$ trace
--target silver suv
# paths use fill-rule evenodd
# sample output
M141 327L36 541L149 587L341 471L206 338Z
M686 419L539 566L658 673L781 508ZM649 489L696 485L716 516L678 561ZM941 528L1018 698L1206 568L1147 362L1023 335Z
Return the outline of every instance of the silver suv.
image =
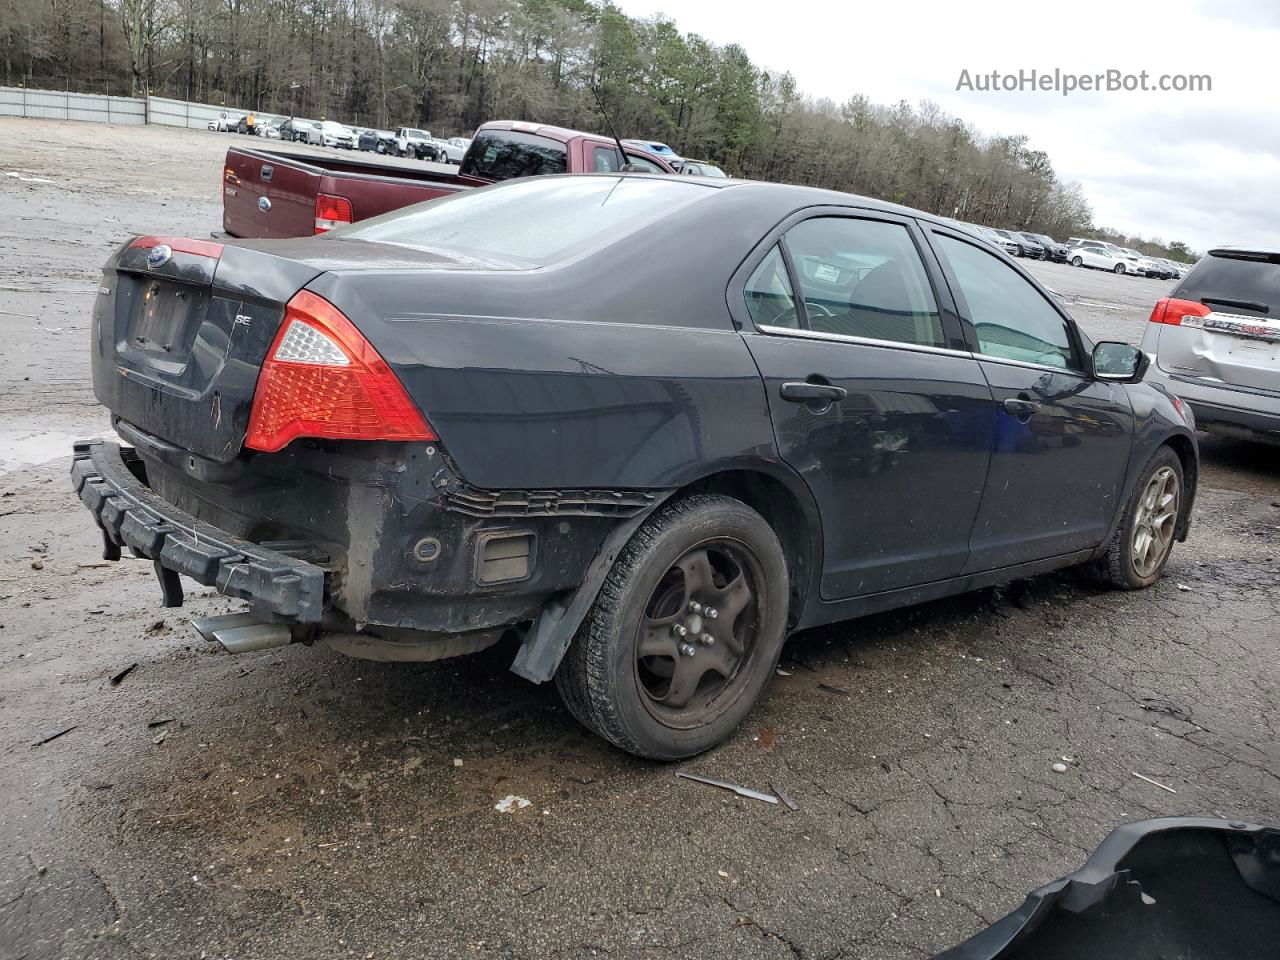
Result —
M1153 360L1146 379L1162 384L1192 407L1199 428L1216 434L1280 443L1280 248L1213 248L1176 286L1171 296L1157 302L1140 345Z

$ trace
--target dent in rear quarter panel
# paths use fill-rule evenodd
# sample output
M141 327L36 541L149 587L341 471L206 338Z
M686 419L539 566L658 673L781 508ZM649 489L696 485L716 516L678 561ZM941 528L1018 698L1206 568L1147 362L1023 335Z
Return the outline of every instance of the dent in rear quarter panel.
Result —
M388 357L468 481L483 488L630 487L674 487L695 478L711 466L776 457L761 381L743 341L735 331L652 326L636 323L452 316L398 319L382 339L393 354Z

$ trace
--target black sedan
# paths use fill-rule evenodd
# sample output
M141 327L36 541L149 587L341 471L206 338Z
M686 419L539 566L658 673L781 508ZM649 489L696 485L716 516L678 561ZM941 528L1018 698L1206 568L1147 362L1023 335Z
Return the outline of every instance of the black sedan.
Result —
M1142 382L1148 358L1128 344L1091 342L1052 296L1013 261L963 229L910 209L817 189L707 178L607 174L532 178L452 195L309 239L228 243L141 236L109 260L92 319L93 386L124 443L79 444L72 476L114 559L124 546L154 561L166 605L182 603L181 574L248 602L246 613L199 622L198 630L234 651L320 641L355 657L424 661L512 643L515 672L537 683L554 679L574 717L621 748L649 758L687 758L731 735L768 683L789 632L1082 563L1122 590L1154 584L1189 525L1199 464L1191 414L1168 393Z

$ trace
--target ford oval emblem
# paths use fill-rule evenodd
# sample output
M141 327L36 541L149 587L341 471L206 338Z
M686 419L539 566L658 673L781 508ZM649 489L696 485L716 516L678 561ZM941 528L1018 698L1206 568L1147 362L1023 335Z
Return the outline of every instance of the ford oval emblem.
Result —
M147 266L152 269L162 267L172 259L173 251L169 245L163 244L159 244L151 248L147 256Z
M263 196L258 199L257 204L260 210L265 213L270 210L272 205L270 200L267 196Z

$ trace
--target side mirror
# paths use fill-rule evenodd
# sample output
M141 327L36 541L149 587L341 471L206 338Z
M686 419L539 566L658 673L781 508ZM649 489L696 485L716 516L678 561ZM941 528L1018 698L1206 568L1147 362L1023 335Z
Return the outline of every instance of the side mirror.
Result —
M1142 380L1150 364L1150 357L1139 349L1129 344L1118 342L1102 342L1095 345L1092 355L1093 375L1095 379L1115 382L1136 383Z

